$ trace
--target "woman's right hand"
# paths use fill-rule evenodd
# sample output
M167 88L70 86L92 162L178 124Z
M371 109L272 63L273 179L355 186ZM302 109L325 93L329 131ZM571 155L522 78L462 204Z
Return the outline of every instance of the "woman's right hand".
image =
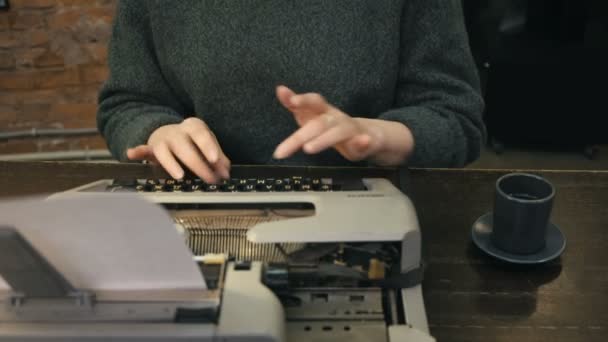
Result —
M223 179L228 179L231 165L230 161L223 152L215 136L209 128L202 120L193 117L185 120L179 124L172 124L160 127L151 134L146 145L141 145L127 150L127 157L131 160L147 160L151 162L160 164L174 179L182 179L185 173L180 162L207 183L216 183Z

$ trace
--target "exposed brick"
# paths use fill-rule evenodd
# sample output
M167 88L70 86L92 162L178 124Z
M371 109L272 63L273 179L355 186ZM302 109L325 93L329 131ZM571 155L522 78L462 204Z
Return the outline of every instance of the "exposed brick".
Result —
M64 29L75 26L78 23L82 16L82 12L77 9L69 9L65 10L62 10L51 16L47 19L48 25L50 29Z
M110 7L95 7L87 10L86 13L93 22L102 21L106 23L111 23L115 12L114 8Z
M103 65L104 66L91 65L89 66L81 66L82 84L100 84L106 81L108 77L109 73L107 66Z
M30 121L20 118L20 114L18 113L19 120L15 121L14 123L9 125L7 131L24 130L29 130L33 128L63 128L63 126L59 124L48 123L40 121Z
M37 12L18 12L17 14L11 17L11 28L14 30L23 30L37 28L41 28L45 26L45 22L44 18L42 14Z
M12 124L17 120L17 111L16 106L12 105L6 105L0 104L0 131L5 130Z
M4 13L0 12L0 31L8 30L10 27L9 19L9 15L6 13Z
M105 144L102 138L96 136L92 137L73 137L69 138L49 139L39 139L37 143L39 152L40 151L46 152L51 151L83 150L102 149L106 149Z
M33 89L35 85L36 74L28 72L2 72L0 75L0 90L30 89Z
M17 130L36 128L76 128L96 126L97 101L100 86L108 78L107 60L108 56L107 45L111 35L111 24L117 0L11 0L12 10L8 12L0 12L0 131ZM0 154L77 149L103 149L107 148L104 140L100 136L63 139L32 139L18 140L7 143L0 142Z
M6 52L0 52L0 70L7 70L14 69L16 65L15 60L15 59L12 53Z
M107 149L105 142L101 136L93 136L91 137L56 138L52 139L29 139L17 140L1 143L0 144L0 154L14 154L36 152L49 152L56 151L79 150ZM35 127L38 128L45 128L43 127Z
M19 114L20 120L34 122L40 122L47 121L48 119L51 108L51 104L22 104L19 109Z
M42 54L36 57L33 62L34 66L39 67L49 67L64 66L64 58L57 54L52 51L47 50Z
M64 128L69 129L85 128L89 128L96 129L97 127L96 120L94 119L90 119L88 120L72 120L64 121L66 120L61 121L61 124L64 125Z
M80 78L78 70L75 68L69 68L71 69L59 70L51 70L37 73L36 83L35 84L37 88L59 88L64 86L77 85L80 83Z
M29 68L33 67L34 63L34 59L41 55L45 52L45 49L39 48L35 48L31 49L21 49L13 50L16 61L17 66L20 68Z
M66 29L54 31L50 45L52 51L63 56L65 65L71 66L76 65L90 63L91 58L82 43L77 38L75 33Z
M76 87L67 87L62 90L65 97L69 102L92 103L97 103L100 87L99 85L83 85Z
M89 43L91 44L86 44L86 48L90 56L93 61L99 64L104 64L107 62L108 54L108 48L106 43Z
M33 47L35 47L48 44L50 40L49 34L47 31L43 30L33 30L28 32L24 35L25 45Z
M102 18L87 15L83 16L71 30L75 39L81 43L95 43L99 42L103 43L107 43L111 36L112 26L110 22L104 18L101 13Z
M61 7L98 7L111 6L115 6L118 1L116 0L55 0Z
M23 9L21 8L30 9L44 9L53 8L57 4L57 0L11 0L11 7L15 9Z
M64 101L64 97L60 89L47 89L43 90L30 90L12 91L10 97L6 96L6 100L14 101L11 103L17 103L24 104L22 103L37 104L48 104L59 103ZM0 97L0 101L3 99Z
M49 115L49 120L55 120L63 122L73 121L90 124L94 124L96 116L97 109L97 105L93 103L65 103L61 104L56 104L51 107Z
M101 136L102 135L96 135L98 136L86 137L80 138L79 141L80 146L84 147L88 147L90 149L106 149L107 145L105 141Z
M19 103L18 98L13 91L9 92L5 91L1 91L3 92L0 92L0 105L7 105L14 106Z
M27 153L34 152L38 151L38 149L35 141L31 140L12 140L8 142L0 143L0 154L8 154Z
M82 45L77 44L63 48L53 48L53 50L59 53L64 56L64 62L66 66L76 66L91 63L91 58L87 52Z
M90 6L94 6L96 5L94 1L90 0L58 0L61 6L65 7L80 6L78 7Z
M0 48L5 48L5 49L14 47L19 46L19 42L15 37L13 33L9 31L5 32L0 32Z
M97 103L97 98L99 90L97 86L69 86L67 87L52 89L20 90L13 90L10 92L0 92L0 104L32 103L33 104L54 104L77 103Z
M63 151L72 150L76 148L72 148L73 144L74 144L72 140L65 138L54 138L52 139L38 139L37 142L38 147L38 151L42 152Z
M56 0L11 0L11 5L13 8L40 9L46 9L53 8L56 4Z
M97 5L102 6L115 6L117 2L117 0L98 0L96 1Z

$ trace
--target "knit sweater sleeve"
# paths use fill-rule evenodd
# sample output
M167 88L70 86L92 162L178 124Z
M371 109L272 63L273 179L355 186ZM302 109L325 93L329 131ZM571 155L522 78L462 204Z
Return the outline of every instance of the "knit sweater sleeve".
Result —
M413 133L415 146L413 154L408 162L408 166L421 167L462 167L478 158L486 133L482 118L483 104L477 72L469 47L460 0L409 0L404 2L401 30L400 68L396 92L394 109L381 114L379 118L404 123Z
M178 99L164 78L155 54L153 39L145 2L140 0L123 1L118 3L109 49L108 64L110 72L109 78L102 88L99 95L99 108L97 114L97 124L100 132L105 139L112 154L117 160L126 161L126 149L146 143L152 132L160 126L181 122L187 109L186 105Z

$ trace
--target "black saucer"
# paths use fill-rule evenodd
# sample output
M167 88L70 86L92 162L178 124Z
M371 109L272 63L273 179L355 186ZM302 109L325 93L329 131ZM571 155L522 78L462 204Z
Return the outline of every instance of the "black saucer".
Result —
M556 258L564 251L566 244L566 239L558 227L550 222L547 232L545 248L538 252L533 254L522 255L505 252L494 246L490 239L493 227L493 213L487 213L479 218L473 225L472 230L472 240L479 248L488 254L506 262L521 264L538 264L546 262Z

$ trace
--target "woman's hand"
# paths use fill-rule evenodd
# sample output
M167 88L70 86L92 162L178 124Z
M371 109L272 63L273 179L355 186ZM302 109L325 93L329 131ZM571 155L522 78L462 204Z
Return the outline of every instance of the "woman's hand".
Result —
M215 183L222 179L228 179L231 163L221 149L216 137L205 123L197 118L188 118L181 123L163 126L155 130L150 136L146 145L141 145L127 150L127 157L131 160L147 160L151 162L160 164L174 179L182 179L184 175L184 170L180 164L180 162L204 181L210 183Z
M286 108L292 112L300 128L277 147L274 153L276 159L286 158L301 150L309 154L319 153L331 147L335 148L347 160L353 161L370 160L381 165L399 165L405 162L413 151L414 143L411 131L401 123L375 119L354 118L331 105L320 95L315 93L297 94L286 87L280 85L276 91L278 99Z

